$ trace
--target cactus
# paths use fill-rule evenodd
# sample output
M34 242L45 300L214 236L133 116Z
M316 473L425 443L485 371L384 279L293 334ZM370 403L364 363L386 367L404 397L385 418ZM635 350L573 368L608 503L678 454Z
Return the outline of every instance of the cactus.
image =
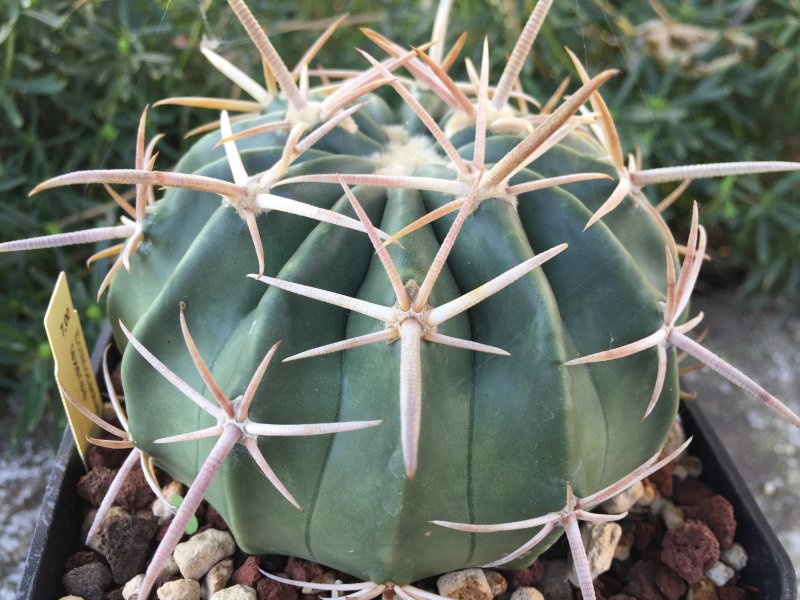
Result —
M193 512L204 497L221 513L245 552L289 554L313 559L363 579L366 583L322 587L374 598L391 586L402 596L424 597L410 582L449 570L488 563L524 565L555 539L557 524L566 530L585 598L595 597L576 530L578 520L610 520L587 511L677 455L655 462L677 412L679 390L676 348L696 357L798 426L800 419L769 393L686 335L703 319L689 314L689 299L704 258L706 241L695 204L687 245L679 245L641 188L658 184L706 177L799 169L797 162L727 163L648 170L624 153L599 89L615 72L591 76L570 52L582 85L564 99L561 91L543 106L521 91L518 75L551 3L539 0L497 84L491 87L486 40L479 71L467 61L470 82L454 81L449 74L464 38L446 53L441 42L407 51L371 30L364 33L390 56L381 62L362 50L367 68L361 75L309 68L314 54L342 21L335 21L296 68L290 72L243 1L228 1L265 62L266 88L206 47L207 59L252 97L252 101L173 97L159 103L221 108L220 118L171 171L155 170L157 138L145 144L146 109L141 119L133 169L74 172L43 182L33 192L64 185L103 183L127 214L118 226L0 244L3 251L114 239L124 240L92 258L117 257L100 289L121 350L125 408L108 388L123 430L87 414L120 440L97 443L134 449L97 516L98 524L126 474L139 459L157 491L154 464L191 487L147 573L140 595L145 598ZM445 40L448 1L438 13L433 41ZM130 205L109 184L136 184L136 201ZM344 77L315 87L310 80ZM157 201L154 186L169 188Z

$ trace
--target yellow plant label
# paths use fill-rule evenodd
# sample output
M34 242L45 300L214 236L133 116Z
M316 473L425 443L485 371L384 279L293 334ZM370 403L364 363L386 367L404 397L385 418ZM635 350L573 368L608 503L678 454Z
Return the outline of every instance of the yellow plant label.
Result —
M99 428L77 410L66 398L64 391L75 401L96 414L101 414L102 403L98 386L93 373L89 354L78 314L73 305L65 273L61 272L57 280L44 320L45 327L55 363L55 376L71 429L84 466L86 466L85 458L88 447L87 435L95 434Z

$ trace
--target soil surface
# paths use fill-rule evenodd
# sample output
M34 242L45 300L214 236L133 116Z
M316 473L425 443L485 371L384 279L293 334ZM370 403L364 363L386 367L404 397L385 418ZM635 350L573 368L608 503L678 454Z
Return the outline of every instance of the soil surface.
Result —
M683 386L696 393L702 408L725 443L767 518L777 531L800 576L800 432L777 420L754 400L712 373L700 372L687 375ZM796 412L800 412L800 311L782 321L769 313L745 314L737 310L727 295L719 293L693 301L694 308L706 312L705 322L711 330L704 344L755 378ZM44 434L28 441L18 454L11 456L7 450L7 440L13 427L13 419L7 414L0 418L0 600L15 598L28 547L54 453Z

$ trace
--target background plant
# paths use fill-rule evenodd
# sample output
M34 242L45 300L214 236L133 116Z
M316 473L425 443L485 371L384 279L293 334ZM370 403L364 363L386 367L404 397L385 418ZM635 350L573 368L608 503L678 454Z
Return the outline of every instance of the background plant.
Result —
M256 58L222 3L181 1L2 0L0 8L0 240L76 229L79 223L111 224L117 211L99 186L63 190L55 200L25 197L36 182L73 169L130 167L137 121L143 105L192 89L196 95L227 96L238 92L207 64L196 48L203 37L219 44L216 49L257 74ZM666 1L662 4L592 2L560 3L552 10L525 74L526 89L544 100L554 91L553 84L572 72L558 40L575 40L569 44L593 72L613 66L625 71L604 90L627 149L640 145L647 166L726 160L799 159L800 135L800 0L741 0L732 2ZM741 296L760 306L777 295L790 310L800 297L800 210L792 200L799 175L697 182L670 212L685 213L692 197L704 204L703 220L710 229L717 272L737 274ZM52 366L40 320L57 270L81 271L80 264L96 247L61 250L0 255L3 293L0 297L0 397L20 415L15 439L21 439L58 400L52 389ZM288 63L293 64L331 15L349 10L355 24L376 26L395 39L424 41L430 31L434 1L421 0L412 11L405 0L383 3L339 0L331 3L303 2L293 6L253 1L252 8L271 28ZM534 1L471 0L456 3L451 31L467 30L474 42L482 31L518 31ZM103 315L90 290L97 289L106 265L99 264L82 279L70 282L90 340L99 328ZM213 117L201 110L167 108L150 111L152 131L185 131ZM322 54L362 67L351 46L370 46L354 25L337 34ZM187 144L176 136L160 142L160 165L173 162ZM516 36L508 34L505 41L493 40L493 70L497 73ZM685 23L701 29L684 30Z

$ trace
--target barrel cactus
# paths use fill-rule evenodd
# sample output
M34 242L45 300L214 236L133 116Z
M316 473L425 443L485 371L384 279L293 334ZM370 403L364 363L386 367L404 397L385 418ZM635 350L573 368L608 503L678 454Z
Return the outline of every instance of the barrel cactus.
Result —
M571 53L582 86L541 105L523 92L518 77L551 2L539 0L496 86L490 83L486 40L479 70L468 62L469 82L454 81L448 74L464 38L445 53L448 1L439 9L432 44L408 51L374 32L365 32L390 57L381 61L365 52L362 74L309 68L319 43L290 71L242 0L228 0L265 62L266 87L205 47L208 60L252 97L252 101L186 98L162 101L222 109L219 119L170 172L155 170L155 143L145 144L146 111L142 117L133 170L76 171L42 183L35 192L65 184L136 184L133 206L109 189L127 213L122 225L2 244L3 251L122 238L98 257L117 256L101 289L122 356L125 409L110 391L125 431L104 426L135 450L117 478L121 480L139 458L152 478L152 462L191 488L154 558L139 596L145 598L193 512L204 497L221 513L245 552L290 554L316 560L366 581L339 587L366 599L391 587L414 598L425 595L410 582L441 572L474 565L531 562L563 526L570 541L585 598L594 594L576 527L579 519L609 519L587 511L675 456L655 463L676 414L679 392L676 347L717 370L797 426L800 419L767 392L686 335L703 318L690 316L688 302L704 256L706 240L695 205L688 242L678 244L641 188L658 183L733 174L798 169L796 162L730 163L647 170L634 157L626 160L600 88L615 72L591 76ZM169 188L156 200L155 186Z

